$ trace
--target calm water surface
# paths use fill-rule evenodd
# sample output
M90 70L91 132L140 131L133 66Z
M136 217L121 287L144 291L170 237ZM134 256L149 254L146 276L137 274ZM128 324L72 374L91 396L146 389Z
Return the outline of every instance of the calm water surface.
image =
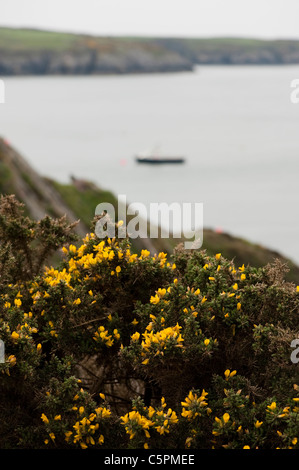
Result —
M92 77L17 77L5 79L6 103L0 107L0 133L12 143L41 174L52 177L62 182L68 182L71 175L92 180L102 187L127 196L128 202L143 202L148 208L150 202L202 202L204 206L204 226L228 232L275 249L299 263L299 184L299 106L290 103L291 80L299 77L299 67L215 67L200 67L193 73ZM134 158L136 153L158 147L161 155L183 155L188 159L185 165L156 167L136 164Z

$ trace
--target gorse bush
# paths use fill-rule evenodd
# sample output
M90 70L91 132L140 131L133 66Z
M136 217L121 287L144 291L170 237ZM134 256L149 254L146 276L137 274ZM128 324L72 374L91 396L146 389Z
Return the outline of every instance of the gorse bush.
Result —
M152 256L146 249L134 254L127 239L99 239L92 232L77 244L70 226L62 219L55 221L48 217L37 223L23 216L22 207L12 196L1 199L0 218L0 254L1 274L0 337L5 343L5 362L0 365L0 448L106 448L110 449L137 448L163 449L204 448L254 449L299 448L299 366L291 360L291 340L298 338L299 292L295 285L284 281L286 267L278 263L258 269L250 266L236 266L220 254L209 256L203 251L186 251L178 247L169 259L163 252ZM49 255L56 255L58 248L62 256L54 267L47 263Z

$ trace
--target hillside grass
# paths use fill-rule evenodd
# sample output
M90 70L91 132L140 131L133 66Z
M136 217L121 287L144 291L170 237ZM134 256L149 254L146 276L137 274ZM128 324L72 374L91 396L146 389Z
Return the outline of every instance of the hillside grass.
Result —
M78 40L78 35L69 33L56 32L50 31L45 31L34 29L26 29L0 28L0 49L9 51L20 50L41 50L46 49L56 51L66 50L74 46L75 42Z
M95 209L98 204L102 202L112 203L117 209L117 201L114 195L109 191L100 189L88 184L84 190L77 189L75 185L59 183L55 181L51 181L52 184L59 193L70 208L80 219L87 227L90 227L91 222L95 214Z
M20 51L40 51L45 50L55 52L60 52L75 49L95 49L104 51L118 49L122 49L126 50L136 46L144 48L155 54L165 52L164 46L171 43L190 51L191 52L204 51L208 52L215 51L240 49L244 51L256 50L260 48L275 49L281 52L286 49L290 49L294 50L299 48L299 41L293 40L269 40L256 38L228 37L194 37L190 38L178 37L124 36L96 36L66 32L53 31L25 28L16 28L0 27L0 50L11 52Z

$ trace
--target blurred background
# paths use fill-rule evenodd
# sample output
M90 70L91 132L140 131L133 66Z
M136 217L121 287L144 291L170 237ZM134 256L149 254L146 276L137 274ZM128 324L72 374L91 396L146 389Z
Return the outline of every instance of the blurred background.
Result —
M5 82L5 104L0 105L0 126L3 143L0 172L0 189L18 191L12 172L18 172L18 185L24 184L24 199L31 189L36 204L45 197L37 192L38 174L62 196L66 205L84 221L94 212L96 199L83 189L94 190L98 198L125 193L128 203L143 203L148 217L150 202L200 202L204 204L204 227L206 231L203 248L208 247L215 234L238 238L279 253L299 264L298 184L299 158L299 106L291 102L291 81L299 77L299 32L296 20L299 15L299 3L292 0L211 1L191 0L113 0L57 1L11 0L2 7L0 26L0 78ZM183 157L183 164L141 164L135 161L138 154L150 157ZM22 171L5 155L5 145L22 155L33 171L24 166ZM218 238L219 251L224 240Z

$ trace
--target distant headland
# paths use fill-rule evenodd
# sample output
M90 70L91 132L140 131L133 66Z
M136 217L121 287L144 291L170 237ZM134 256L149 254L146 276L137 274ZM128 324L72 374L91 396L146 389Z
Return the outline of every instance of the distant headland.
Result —
M196 65L210 64L219 65L272 65L299 64L299 40L268 40L244 38L173 38L151 37L111 37L97 36L30 29L20 29L0 27L0 76L23 75L78 75L151 73L192 71Z

